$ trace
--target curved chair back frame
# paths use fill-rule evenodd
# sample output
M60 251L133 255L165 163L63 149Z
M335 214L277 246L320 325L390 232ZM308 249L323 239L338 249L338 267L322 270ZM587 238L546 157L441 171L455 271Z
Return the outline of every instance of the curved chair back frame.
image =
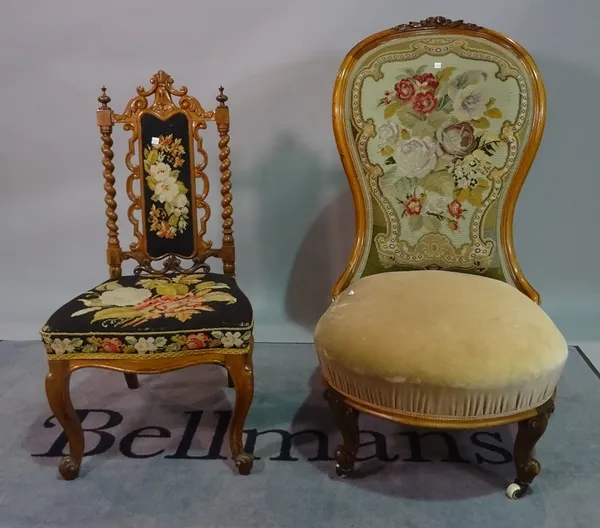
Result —
M348 265L332 291L334 298L359 277L379 272L418 269L444 269L481 274L511 283L538 304L541 298L527 280L518 264L513 243L513 215L518 196L539 147L545 123L545 91L538 69L530 56L521 46L500 33L471 24L435 17L382 31L363 40L348 53L339 70L334 89L333 120L335 138L352 193L356 217L354 243ZM475 163L477 172L469 172Z

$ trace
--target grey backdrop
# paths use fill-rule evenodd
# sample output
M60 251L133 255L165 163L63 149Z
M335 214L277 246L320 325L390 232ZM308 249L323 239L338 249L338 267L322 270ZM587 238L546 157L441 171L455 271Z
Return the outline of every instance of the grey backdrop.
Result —
M462 18L501 31L524 45L537 61L547 86L548 117L545 137L516 209L515 238L518 257L527 276L542 295L543 305L570 340L597 340L600 284L596 272L600 246L596 234L600 183L597 175L600 59L597 36L600 5L596 0L487 0L403 0L305 0L298 2L278 0L213 2L137 0L69 1L3 0L0 6L0 56L2 115L0 122L0 339L36 339L38 328L58 305L107 277L104 253L106 239L99 140L95 119L96 98L103 83L107 85L115 110L121 111L138 84L146 84L155 70L164 69L209 108L221 83L227 88L232 114L232 157L235 226L239 279L255 304L258 341L311 341L313 325L329 300L329 289L343 269L351 246L354 219L351 199L335 148L331 125L331 92L337 70L346 52L364 36L397 24L434 15ZM118 200L123 245L131 240L124 196ZM116 135L116 161L123 160L125 135ZM121 191L125 173L117 162ZM218 190L212 206L218 217ZM207 144L217 143L214 135L206 135ZM218 236L218 223L210 232Z

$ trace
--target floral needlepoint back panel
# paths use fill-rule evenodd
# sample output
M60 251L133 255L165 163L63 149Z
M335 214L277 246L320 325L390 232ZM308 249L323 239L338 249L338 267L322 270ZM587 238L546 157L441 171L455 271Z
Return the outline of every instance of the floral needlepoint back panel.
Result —
M171 253L183 256L190 256L194 251L194 218L195 212L193 196L193 161L190 143L189 123L185 113L176 113L164 122L150 113L141 116L141 133L143 164L143 212L148 254L155 259Z
M367 275L388 270L424 269L448 269L477 273L508 280L503 250L499 242L500 217L507 189L522 156L531 128L531 80L518 61L502 48L483 39L461 36L442 38L415 37L381 45L361 58L349 83L346 110L347 133L367 205L367 219L370 232L358 275Z

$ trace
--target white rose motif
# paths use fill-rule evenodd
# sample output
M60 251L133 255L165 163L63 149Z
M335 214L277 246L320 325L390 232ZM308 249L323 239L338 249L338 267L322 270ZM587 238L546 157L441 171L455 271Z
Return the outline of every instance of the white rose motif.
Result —
M240 347L243 346L243 341L241 338L241 332L226 332L221 339L222 344L226 348Z
M377 135L380 140L382 145L393 145L398 137L399 129L396 123L390 120L387 120L377 127Z
M134 346L134 347L138 353L142 354L150 352L156 351L157 347L154 341L155 341L153 337L145 338L141 337Z
M179 192L179 188L176 181L177 180L173 177L170 176L156 183L155 190L155 194L158 200L162 203L169 203L173 201L177 196Z
M448 198L441 194L436 192L427 192L425 200L423 206L424 212L428 212L436 214L441 214L445 212L450 201Z
M451 96L453 100L454 114L459 120L463 121L476 120L481 118L486 110L486 105L488 98L484 92L484 85L469 85L461 89L457 90L453 96ZM448 91L450 95L451 90Z
M157 182L167 179L171 176L171 167L167 164L162 162L158 162L158 163L151 165L149 171L151 175L155 180Z
M113 290L105 291L100 295L99 299L103 307L104 306L135 306L151 296L151 291L143 288L125 287L124 287Z
M432 138L428 137L423 138L413 137L413 138L399 141L396 152L396 162L399 175L411 178L421 178L425 176L435 168L437 161L436 151L437 149L436 145Z

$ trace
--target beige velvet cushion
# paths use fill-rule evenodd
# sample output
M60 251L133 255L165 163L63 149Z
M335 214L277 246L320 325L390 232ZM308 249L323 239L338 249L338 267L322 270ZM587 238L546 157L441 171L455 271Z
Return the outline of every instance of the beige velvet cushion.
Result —
M322 317L315 330L315 343L324 376L335 389L380 408L413 415L454 419L492 418L514 414L534 408L549 399L556 387L568 354L567 344L558 329L540 307L514 287L498 280L472 275L443 271L410 271L382 273L359 279L337 298Z

